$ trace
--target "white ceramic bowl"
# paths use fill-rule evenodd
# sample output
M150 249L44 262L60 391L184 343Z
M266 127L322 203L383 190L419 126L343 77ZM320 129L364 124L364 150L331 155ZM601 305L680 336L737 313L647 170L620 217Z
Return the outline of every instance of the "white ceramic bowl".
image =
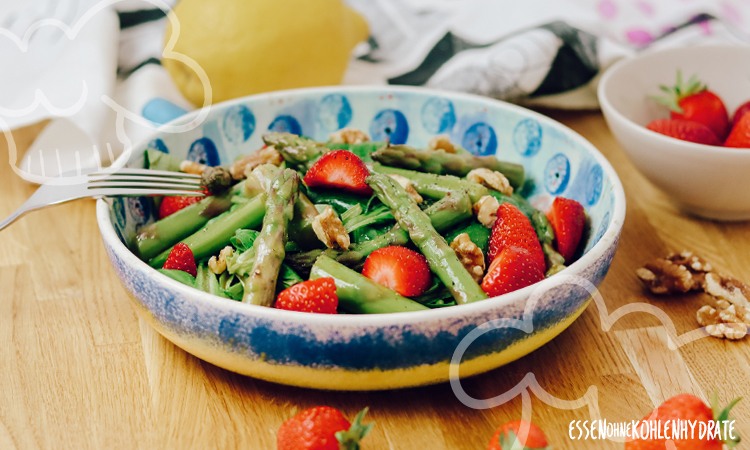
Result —
M533 202L548 202L557 195L575 199L585 205L590 224L581 257L561 273L518 291L471 304L417 312L374 315L331 315L300 313L245 304L213 296L168 278L137 258L123 242L130 242L136 228L154 221L155 207L151 198L103 199L97 205L98 221L106 250L117 276L133 298L136 310L161 334L190 353L226 369L275 382L322 389L353 390L389 389L448 381L454 352L481 328L479 336L459 359L461 377L493 369L531 352L563 331L582 313L591 300L590 293L602 282L617 248L625 214L625 196L617 174L604 157L585 139L553 120L517 106L477 96L400 87L331 87L277 92L253 96L213 105L205 121L191 131L179 133L155 132L151 139L136 147L129 164L143 166L142 150L146 145L185 159L223 164L262 146L261 136L268 130L287 130L321 140L345 125L367 130L375 139L424 146L434 134L445 133L475 154L489 155L524 164L528 176L537 181L528 198ZM195 120L197 110L181 120Z
M676 205L685 212L707 218L722 220L750 220L750 150L718 147L692 143L664 136L644 128L651 120L669 117L667 109L647 97L660 94L659 85L674 85L677 68L681 69L684 78L696 74L724 101L731 116L739 105L750 99L750 47L725 44L697 47L669 49L645 54L618 62L604 74L599 85L598 94L603 113L612 132L635 166L654 184L670 196Z

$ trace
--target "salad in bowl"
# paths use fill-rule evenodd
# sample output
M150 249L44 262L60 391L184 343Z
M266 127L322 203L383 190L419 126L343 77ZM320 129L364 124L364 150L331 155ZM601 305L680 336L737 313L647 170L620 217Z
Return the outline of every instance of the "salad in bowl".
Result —
M593 287L601 282L614 254L624 214L624 198L619 181L608 163L588 142L553 121L521 108L488 99L414 89L328 88L266 94L215 106L198 132L155 136L130 160L129 165L200 175L206 196L121 199L106 199L99 203L99 218L105 245L117 274L134 299L136 306L160 333L193 354L228 369L277 382L326 389L384 389L447 381L450 361L463 339L476 327L497 318L530 321L531 330L515 326L487 330L459 358L462 375L483 372L524 355L560 333L585 309L592 292L568 282L564 274L581 277Z

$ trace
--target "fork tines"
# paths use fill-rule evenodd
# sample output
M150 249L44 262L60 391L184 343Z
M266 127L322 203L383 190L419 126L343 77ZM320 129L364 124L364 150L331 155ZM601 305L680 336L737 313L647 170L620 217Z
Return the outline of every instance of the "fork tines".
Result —
M189 174L180 172L161 171L157 170L124 168L112 173L101 172L88 175L87 189L102 191L100 195L114 195L131 196L141 194L146 195L185 195L200 196L204 194L200 175Z

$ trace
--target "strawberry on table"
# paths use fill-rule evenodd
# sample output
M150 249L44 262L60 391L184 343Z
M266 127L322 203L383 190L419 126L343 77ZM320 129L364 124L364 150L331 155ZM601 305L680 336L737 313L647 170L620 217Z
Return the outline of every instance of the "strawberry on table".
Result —
M528 450L538 449L543 450L551 449L543 432L538 426L533 423L522 420L514 420L499 427L491 439L487 450L509 450L513 448L516 441L519 441L519 449ZM528 432L524 433L526 426L529 426ZM525 433L525 439L522 438Z
M481 287L488 296L497 296L526 287L544 279L545 264L527 250L523 248L511 245L504 248L492 262L482 282Z
M367 412L367 408L358 413L353 423L349 422L339 410L326 406L317 406L304 411L283 423L277 433L277 450L359 450L359 442L370 432L374 424L370 423L363 425L362 420Z
M555 234L558 252L562 255L566 262L569 263L577 249L582 237L585 225L586 217L584 207L578 202L574 200L561 197L557 197L548 211L546 215L551 224Z
M162 219L186 207L202 200L202 197L194 196L165 196L162 200L159 210L159 219Z
M197 274L197 266L191 249L184 243L177 243L170 252L162 269L180 270L188 273L195 277Z
M319 279L306 281L292 286L279 293L275 304L275 308L286 310L315 313L330 314L337 314L338 298L334 279L330 277L319 278Z
M497 218L492 228L488 252L488 262L491 264L504 248L508 246L516 246L527 250L538 262L543 267L545 267L545 263L543 251L536 232L527 217L519 210L514 206L508 203L502 203L498 209L497 214Z
M677 76L676 85L671 87L660 86L667 96L653 98L671 109L671 119L681 119L701 123L709 128L719 140L723 140L729 132L729 117L725 106L720 98L714 93L708 90L706 86L698 80L694 74L687 82L683 83L681 71L677 70Z
M363 161L353 153L346 150L335 150L325 154L317 161L313 165L306 174L303 181L308 187L319 187L342 188L355 193L369 196L373 194L372 190L367 184L365 180L370 173Z
M737 123L732 130L724 145L725 147L744 148L750 149L750 114L745 114Z
M368 256L364 264L362 275L395 291L405 297L413 297L424 293L430 286L432 282L431 272L425 256L408 248L397 246L390 246L375 251Z
M712 420L724 421L729 419L730 410L740 399L735 399L724 410L718 411L718 401L716 394L712 395L712 407L707 406L701 399L689 394L682 394L671 398L664 402L654 411L641 420L646 421L659 421L663 424L675 420L685 420L701 422L705 425ZM730 448L734 448L739 441L739 437L736 431L732 432L737 440L723 442L717 439L700 439L698 431L700 424L696 424L693 436L688 429L687 438L672 440L674 447L668 447L677 450L721 450L725 442ZM666 439L653 439L641 437L638 431L638 439L630 439L625 444L625 450L659 450L666 449ZM636 430L641 430L640 423L636 426Z
M646 128L669 137L700 144L717 146L721 145L721 141L718 139L713 131L701 123L679 119L658 119L649 123Z

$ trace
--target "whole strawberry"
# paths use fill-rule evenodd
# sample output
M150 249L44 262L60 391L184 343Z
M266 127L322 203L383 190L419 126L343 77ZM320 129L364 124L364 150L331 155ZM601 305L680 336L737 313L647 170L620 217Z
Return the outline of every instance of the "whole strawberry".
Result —
M318 406L306 410L284 422L277 432L277 450L359 450L359 442L371 431L374 423L362 424L362 420L368 409L366 408L359 413L351 424L337 409L326 406Z
M306 281L292 286L279 293L274 308L293 311L329 314L337 314L338 299L334 279L330 277L324 277L318 279Z
M502 450L519 449L528 450L539 449L544 450L551 449L543 432L536 424L522 420L514 420L499 427L491 439L487 450ZM513 447L518 440L519 447ZM524 433L527 425L529 427L528 432Z
M549 220L555 233L555 237L558 251L563 257L568 264L575 254L582 237L586 221L586 217L584 207L578 202L574 200L561 197L556 197L547 214Z
M197 274L197 266L191 249L184 243L178 243L171 250L163 267L165 269L180 270L188 273L195 277Z
M652 131L671 137L685 141L707 145L718 146L722 143L711 130L701 123L679 119L658 119L649 123L646 128Z
M743 115L732 130L724 145L725 147L742 148L750 149L750 113Z
M508 203L502 203L498 209L497 214L497 218L492 228L488 252L488 263L491 263L497 257L504 248L511 245L525 249L544 267L545 263L541 245L537 235L528 218L514 206Z
M730 410L740 399L735 399L723 411L718 411L718 401L716 394L712 395L712 409L700 399L690 394L682 394L671 398L663 403L655 410L644 418L643 421L659 421L663 424L668 421L679 420L697 421L706 424L712 420L724 421L728 420ZM735 440L723 442L717 439L700 438L699 434L700 424L696 424L694 434L688 430L686 438L673 440L674 447L668 447L677 450L721 450L725 442L731 448L735 447L739 441L739 436L734 431ZM666 439L652 439L640 436L641 423L636 426L637 439L628 440L625 445L625 450L666 450Z
M734 128L742 117L747 113L750 112L750 101L747 101L738 107L733 116L732 124L732 128Z
M204 197L192 196L168 196L163 198L159 210L159 219L162 219L184 208L200 201Z
M691 76L687 83L683 83L681 72L678 69L676 83L673 87L660 86L667 96L653 98L671 109L671 119L687 120L703 124L711 130L719 140L724 140L729 131L729 117L725 106L720 98L714 93L708 90L706 86L698 80L696 75Z

